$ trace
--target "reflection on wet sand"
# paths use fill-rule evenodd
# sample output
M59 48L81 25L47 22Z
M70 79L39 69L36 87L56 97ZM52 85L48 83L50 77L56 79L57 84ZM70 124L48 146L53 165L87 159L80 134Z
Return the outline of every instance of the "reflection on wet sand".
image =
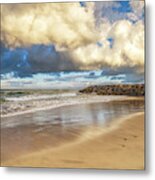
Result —
M1 130L1 152L2 162L22 156L22 155L48 148L53 148L65 143L74 141L78 138L90 128L91 128L93 133L97 132L92 130L96 128L96 127L103 128L109 125L112 121L124 116L137 112L142 112L144 109L144 102L140 100L132 100L128 101L117 101L105 103L97 103L68 106L58 108L49 110L32 113L20 115L12 117L7 117L2 119Z

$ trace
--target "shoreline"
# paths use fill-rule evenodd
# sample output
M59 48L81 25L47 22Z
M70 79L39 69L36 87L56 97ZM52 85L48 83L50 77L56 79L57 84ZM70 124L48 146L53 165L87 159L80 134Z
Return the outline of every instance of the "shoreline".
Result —
M83 95L84 98L78 99L72 100L71 98L68 102L68 100L65 102L61 102L61 99L59 99L58 104L54 103L51 105L44 105L44 103L40 101L41 102L43 107L33 107L30 109L18 111L6 114L2 114L1 112L1 118L10 117L11 117L24 114L38 112L36 111L41 111L53 109L61 107L69 106L74 105L86 104L95 103L102 103L117 101L135 100L144 100L144 97L127 96L105 96L93 95L93 99L89 99L89 96L92 96L92 95ZM105 99L108 97L113 97L113 99ZM47 100L45 101L49 101L51 100Z
M26 155L18 159L14 159L14 160L2 163L2 165L7 166L21 166L26 167L24 166L40 167L77 168L85 168L89 167L91 168L110 169L114 168L119 169L144 169L144 112L139 112L120 119L117 122L113 123L111 127L105 129L92 137L89 138L90 133L94 130L86 132L82 134L81 138L76 140L75 142L67 143L59 147L54 148L50 149L46 149L39 152L35 152L31 154ZM92 156L95 158L93 160ZM137 148L137 150L134 149Z

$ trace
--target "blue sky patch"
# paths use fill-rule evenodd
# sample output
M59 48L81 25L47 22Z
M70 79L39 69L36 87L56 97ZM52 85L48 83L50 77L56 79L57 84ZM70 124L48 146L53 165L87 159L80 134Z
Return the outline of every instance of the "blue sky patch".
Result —
M129 1L120 1L118 2L120 6L116 7L113 7L114 12L115 11L119 11L117 12L123 13L132 12L132 9L130 5Z
M109 38L107 39L110 43L110 48L113 48L114 40L113 38Z

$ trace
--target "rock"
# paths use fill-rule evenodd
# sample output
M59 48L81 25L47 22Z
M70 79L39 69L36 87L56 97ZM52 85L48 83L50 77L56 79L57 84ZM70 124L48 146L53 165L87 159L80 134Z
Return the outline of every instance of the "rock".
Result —
M91 86L86 88L79 91L81 93L86 93L91 94L89 93L94 93L98 95L121 95L138 96L144 96L145 94L145 88L144 84L132 84L134 85L128 84L120 84L118 85L111 85L95 86Z

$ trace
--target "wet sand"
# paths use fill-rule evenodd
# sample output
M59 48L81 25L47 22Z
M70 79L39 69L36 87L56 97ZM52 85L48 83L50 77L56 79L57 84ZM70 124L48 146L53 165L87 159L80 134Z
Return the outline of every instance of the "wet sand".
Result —
M93 134L90 135L87 130L87 134L83 134L80 138L69 143L64 143L63 145L53 148L49 148L35 152L24 155L18 158L17 156L14 160L3 161L1 165L4 166L18 166L29 167L27 166L36 167L43 167L66 168L90 168L113 169L144 169L144 112L139 112L121 119L113 124L109 127L105 128L104 131L100 131L93 136ZM91 128L89 132L93 132Z
M44 96L46 95L38 96L40 95L34 96L27 96L16 98L8 98L9 101L7 101L1 104L1 110L0 108L1 113L1 117L10 117L14 116L19 115L30 113L34 113L38 111L38 112L44 110L53 109L61 107L67 107L65 106L84 104L96 103L114 101L133 100L141 100L145 99L143 97L123 96L102 96L87 94L75 94L75 96L67 96L65 93L64 96L53 97L52 95L50 96Z

